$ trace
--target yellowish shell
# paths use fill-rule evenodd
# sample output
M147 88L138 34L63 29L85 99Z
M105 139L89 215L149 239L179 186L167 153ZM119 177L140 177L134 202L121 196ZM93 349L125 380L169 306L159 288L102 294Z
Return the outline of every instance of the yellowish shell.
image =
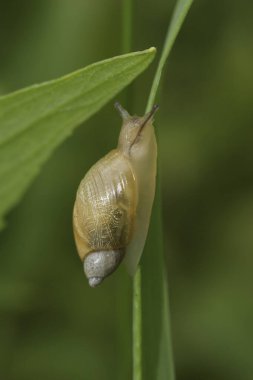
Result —
M126 254L125 262L130 274L134 274L143 250L148 230L151 212L155 191L157 150L156 141L153 125L153 116L159 106L153 106L152 110L142 117L132 116L117 103L116 107L121 115L123 122L120 133L117 148L98 161L87 173L78 188L73 214L74 235L79 256L83 262L85 275L88 279L90 286L94 287L101 283L107 276L114 272Z
M74 235L79 256L83 260L91 252L125 249L129 242L133 232L137 201L136 180L129 159L116 149L101 159L90 169L81 182L78 189L73 214Z

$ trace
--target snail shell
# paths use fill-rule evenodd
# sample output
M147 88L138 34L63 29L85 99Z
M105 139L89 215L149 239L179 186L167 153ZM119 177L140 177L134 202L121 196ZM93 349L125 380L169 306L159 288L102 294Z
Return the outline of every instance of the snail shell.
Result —
M76 245L79 255L84 264L84 270L90 286L94 287L102 282L104 278L114 272L124 257L129 271L133 274L140 258L145 243L155 190L156 164L156 141L152 121L152 116L158 107L154 106L151 112L142 117L131 116L116 102L115 106L119 111L123 119L123 123L119 138L118 147L110 152L90 168L78 187L73 214L73 226Z

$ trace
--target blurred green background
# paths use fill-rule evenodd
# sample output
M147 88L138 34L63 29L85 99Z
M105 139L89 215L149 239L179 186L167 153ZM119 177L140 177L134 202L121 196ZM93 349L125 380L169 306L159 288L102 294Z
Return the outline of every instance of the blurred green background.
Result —
M165 250L169 279L174 353L178 380L231 380L236 379L251 380L253 376L253 253L253 148L253 42L253 2L209 1L195 1L172 52L161 90L159 115L155 118L159 139L159 161L162 184ZM7 226L0 236L0 379L8 380L131 379L131 280L122 268L97 289L89 289L76 253L72 236L71 215L77 186L88 168L99 158L115 146L120 125L120 120L111 103L74 133L53 155L16 208L7 217ZM91 63L121 53L121 4L118 0L94 1L45 0L29 1L0 0L0 94L4 94L28 85L55 78ZM155 45L160 53L174 1L135 1L133 50L141 50ZM138 114L143 114L155 67L154 63L132 86L131 111ZM126 95L122 94L117 98L124 104Z

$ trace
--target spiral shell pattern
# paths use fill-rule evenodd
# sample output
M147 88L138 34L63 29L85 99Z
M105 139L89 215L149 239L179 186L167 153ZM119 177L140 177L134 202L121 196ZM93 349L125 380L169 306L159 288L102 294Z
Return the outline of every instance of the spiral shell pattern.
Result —
M74 234L79 255L82 260L91 252L106 251L121 249L124 253L125 248L130 241L134 226L137 200L136 180L128 158L124 156L116 149L109 153L95 164L88 172L80 184L77 192L73 215Z

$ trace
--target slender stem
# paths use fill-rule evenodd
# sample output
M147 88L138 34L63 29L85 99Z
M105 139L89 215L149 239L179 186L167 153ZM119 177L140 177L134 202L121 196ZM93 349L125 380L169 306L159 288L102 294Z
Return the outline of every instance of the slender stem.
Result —
M164 44L161 57L159 61L152 85L147 104L146 111L147 112L150 110L155 101L156 96L157 92L160 82L164 66L170 53L175 41L178 34L180 30L186 16L192 4L193 0L189 0L187 1L177 1L172 17L171 21L169 25Z
M147 113L152 107L154 105L161 79L163 70L169 55L186 16L192 4L193 0L178 0L175 7L170 24L169 25L165 40L163 49L153 81L147 104L146 109ZM172 345L170 322L170 317L168 299L167 276L166 272L164 270L163 279L164 286L163 288L164 310L163 314L164 320L162 321L164 330L161 339L161 343L159 357L162 358L165 352L167 353L164 362L168 364L167 373L168 379L173 380L175 379L175 374ZM156 217L158 225L161 220L161 208L159 208ZM158 180L158 186L156 198L161 200L160 188L159 183L159 177ZM142 291L140 289L134 289L137 294ZM159 365L158 367L158 379L159 377ZM141 287L141 283L136 285Z
M138 266L133 282L133 380L142 380L142 318L141 287L141 273L140 266Z
M160 82L163 69L169 54L184 20L193 0L178 0L171 21L166 37L163 50L153 82L146 108L146 113L150 110L154 103ZM133 380L142 380L142 302L141 295L142 291L141 282L141 269L139 265L133 281ZM128 52L131 48L133 29L133 0L123 0L123 17L122 48L124 53ZM172 348L170 358L166 358L169 362L171 374L171 379L174 379L174 371L172 353ZM171 346L170 333L170 323L168 318L164 323L167 335L169 335L168 340ZM129 104L131 97L129 91L127 94L127 103ZM164 291L164 297L166 298L165 305L166 308L167 296L167 287ZM158 218L160 218L160 213Z
M141 271L139 265L133 280L132 312L132 344L133 376L133 380L142 380L142 317L141 290ZM133 26L133 0L123 0L122 13L122 52L127 53L131 51L132 44ZM130 110L133 97L132 94L132 88L127 87L126 96L126 105Z

